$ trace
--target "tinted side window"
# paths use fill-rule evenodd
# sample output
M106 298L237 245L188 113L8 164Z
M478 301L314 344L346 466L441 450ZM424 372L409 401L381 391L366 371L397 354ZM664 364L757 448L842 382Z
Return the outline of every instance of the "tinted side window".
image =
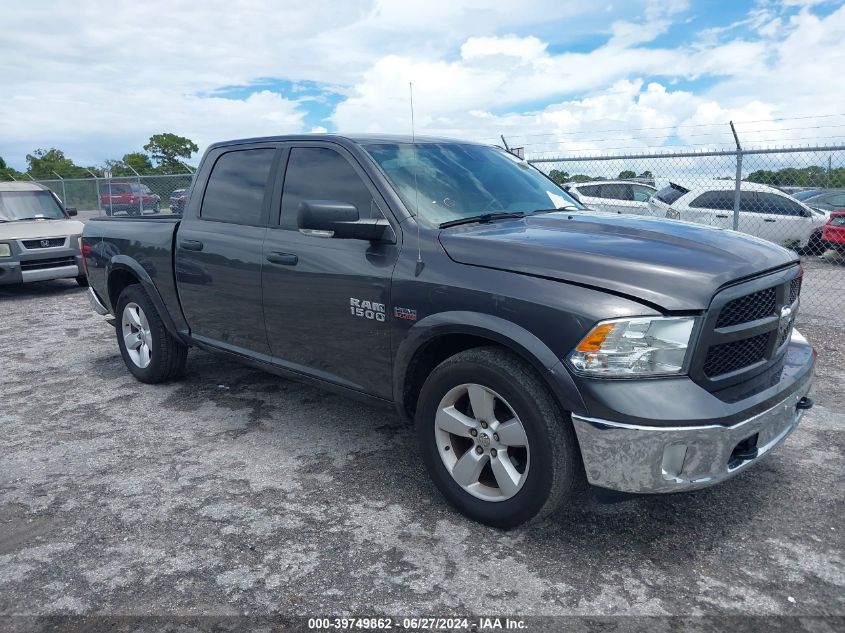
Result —
M690 202L689 206L693 208L703 208L719 210L732 210L734 194L730 191L709 191L702 194Z
M666 204L670 205L673 203L685 194L689 192L689 190L676 184L670 184L654 194L656 198Z
M328 200L349 203L357 207L360 219L374 219L383 217L369 190L350 163L335 150L324 148L295 148L291 151L285 176L281 218L281 227L287 229L297 229L297 216L300 203L306 200Z
M601 197L609 199L624 200L634 200L632 185L624 184L606 184L601 186Z
M829 204L840 207L845 207L845 194L831 196L824 201Z
M762 192L757 192L757 211L763 213L791 216L799 216L803 215L803 208L795 202L785 197L770 193Z
M587 185L583 186L578 186L577 192L583 195L591 197L601 197L600 186L596 185Z
M275 150L271 149L255 149L226 152L218 158L212 170L204 195L200 215L202 219L242 224L257 225L262 224L263 202L267 183Z

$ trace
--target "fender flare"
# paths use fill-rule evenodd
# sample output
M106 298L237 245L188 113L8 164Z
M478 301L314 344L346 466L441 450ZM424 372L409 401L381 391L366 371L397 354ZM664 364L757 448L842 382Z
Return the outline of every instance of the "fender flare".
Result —
M118 271L124 271L129 273L137 279L153 303L168 332L186 345L191 343L177 329L167 308L149 274L137 260L127 255L120 254L112 257L106 268L106 291L111 304L111 283L112 273ZM116 306L111 306L113 315L116 311Z
M509 349L528 362L536 369L566 411L584 415L587 408L569 372L559 357L537 337L524 328L510 321L493 315L468 311L450 311L427 316L412 326L398 347L394 360L394 374L393 395L397 408L405 415L405 385L414 356L428 344L444 335L463 334L486 338Z

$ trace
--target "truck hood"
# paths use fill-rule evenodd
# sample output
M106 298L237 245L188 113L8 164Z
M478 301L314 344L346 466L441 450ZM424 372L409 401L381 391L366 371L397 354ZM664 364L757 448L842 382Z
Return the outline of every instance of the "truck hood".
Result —
M704 310L719 287L734 281L798 261L794 253L767 241L735 232L683 222L635 216L588 213L553 213L486 224L472 224L444 230L440 234L440 241L451 259L460 263L544 277L606 290L638 299L668 310Z
M82 234L84 226L82 222L74 220L45 219L39 220L0 223L0 240L17 239L29 239L63 237Z

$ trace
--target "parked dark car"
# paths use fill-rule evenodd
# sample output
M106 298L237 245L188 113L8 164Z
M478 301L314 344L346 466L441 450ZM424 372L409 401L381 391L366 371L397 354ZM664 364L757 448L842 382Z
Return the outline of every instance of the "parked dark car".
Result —
M88 267L91 305L100 315L114 314L118 346L128 370L141 382L156 383L180 377L191 345L261 368L395 408L414 423L423 462L445 498L469 517L504 528L546 516L568 500L584 476L592 485L634 493L665 493L702 488L731 477L759 461L788 436L808 408L816 352L794 328L803 271L794 252L751 236L688 223L588 211L533 166L498 148L446 139L370 136L303 135L212 144L201 162L183 217L99 218L85 224L84 244L109 243L116 252L104 268Z
M801 192L793 196L813 208L825 211L841 210L845 210L845 189L827 189L825 190L812 190L808 192Z
M181 215L183 212L190 195L190 188L175 189L170 195L169 200L169 204L171 213Z

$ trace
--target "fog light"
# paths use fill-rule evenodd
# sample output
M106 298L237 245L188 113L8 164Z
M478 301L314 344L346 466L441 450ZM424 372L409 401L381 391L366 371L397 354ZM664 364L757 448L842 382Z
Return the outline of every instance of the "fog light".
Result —
M687 449L687 445L675 445L664 448L662 463L662 474L665 479L678 479L683 469Z

